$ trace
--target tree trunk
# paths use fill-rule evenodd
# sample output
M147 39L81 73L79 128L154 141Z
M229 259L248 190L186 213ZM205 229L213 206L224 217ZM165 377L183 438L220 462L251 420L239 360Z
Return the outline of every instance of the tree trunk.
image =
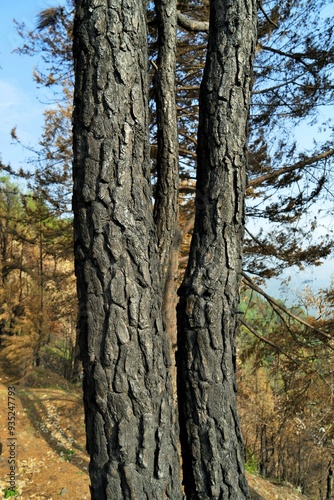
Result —
M157 229L159 253L161 262L164 291L163 303L168 341L171 347L171 355L173 360L175 350L177 334L176 313L177 295L178 255L180 243L178 220L179 157L178 152L179 147L175 90L176 43L177 25L177 19L176 0L156 0L155 3L158 32L158 51L157 68L154 80L157 116L157 140L158 144L157 157L157 181L155 197L154 217Z
M157 183L154 216L157 228L159 251L161 257L163 276L166 277L170 261L171 250L173 243L178 215L178 197L179 177L177 115L176 110L175 87L176 43L177 13L175 0L155 0L157 16L158 32L158 53L157 68L154 81L157 111L157 139L158 143L157 166Z
M170 358L162 323L162 290L151 197L148 128L146 2L135 0L111 1L77 0L74 34L74 52L76 63L76 82L74 120L74 192L75 258L79 304L80 346L84 372L83 384L87 439L87 448L90 455L91 494L93 499L182 499L177 445L177 425L170 376Z
M326 496L326 500L331 500L332 498L333 480L333 470L330 462L327 475L327 487Z
M246 182L247 154L247 122L252 79L252 68L256 42L257 0L211 0L209 40L206 66L200 94L200 111L198 141L198 161L195 226L187 270L180 290L178 351L178 390L185 491L188 499L226 498L241 499L249 497L244 471L243 447L236 407L235 346L235 336L237 325L244 217L244 197Z

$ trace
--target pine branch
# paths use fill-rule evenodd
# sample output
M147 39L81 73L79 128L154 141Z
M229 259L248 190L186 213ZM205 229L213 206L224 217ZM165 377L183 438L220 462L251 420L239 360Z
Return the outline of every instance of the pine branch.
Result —
M283 355L293 363L297 366L302 369L306 362L304 361L300 361L293 357L284 350L279 346L268 339L264 337L257 333L255 329L244 320L241 318L239 320L242 325L249 330L250 334L251 333L261 341L265 343ZM320 378L327 386L331 386L322 375L316 370L309 370L305 369L305 372L314 374Z
M310 329L317 333L325 339L329 341L333 340L332 336L325 333L293 313L282 305L276 300L265 292L253 282L253 281L246 273L242 272L242 276L245 280L245 284L261 295L275 308L279 309L291 318ZM330 344L326 344L330 349L334 351L334 346L333 348Z
M205 21L201 21L195 20L185 15L178 11L177 13L177 17L178 25L187 31L198 32L208 32L209 30L209 22Z
M289 172L291 172L300 169L318 162L324 159L326 159L334 155L334 149L330 149L326 151L315 156L305 158L302 160L290 166L284 167L275 171L268 173L249 181L247 187L256 187L260 185L265 182L269 181Z
M250 334L251 333L260 340L265 343L271 347L276 351L280 352L282 354L299 367L301 367L301 363L291 356L284 350L276 344L264 337L257 333L255 329L244 320L244 319L240 318L239 320L242 325L249 330Z
M292 59L301 64L306 68L309 70L311 69L309 64L306 63L303 59L303 57L307 57L307 55L299 53L291 53L287 52L268 46L260 44L259 43L259 48L266 51Z
M40 32L41 31L46 28L53 27L55 26L59 18L60 18L65 15L64 14L64 8L59 6L57 7L52 7L42 10L37 16L37 28Z

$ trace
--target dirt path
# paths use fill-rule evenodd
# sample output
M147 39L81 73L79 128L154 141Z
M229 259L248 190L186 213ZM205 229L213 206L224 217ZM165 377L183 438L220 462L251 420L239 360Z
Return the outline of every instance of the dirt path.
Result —
M2 447L0 458L0 498L5 498L4 489L9 487L8 476L11 466L7 461L11 459L10 452L15 460L15 483L20 495L14 498L20 499L51 500L60 498L78 500L89 499L88 457L85 451L85 445L84 422L80 395L57 389L38 389L15 386L15 436L10 436L8 428L8 387L2 380L0 384L0 440Z
M0 499L5 498L4 490L10 486L8 482L10 452L15 453L15 484L19 494L15 498L19 500L55 500L60 498L75 500L90 500L88 469L88 457L85 451L85 432L81 393L76 394L72 391L50 388L32 388L19 385L15 386L15 432L12 437L8 428L8 416L12 416L8 407L8 395L13 396L8 391L10 385L3 377L0 381ZM291 487L275 485L259 477L247 474L253 500L301 500L306 498Z

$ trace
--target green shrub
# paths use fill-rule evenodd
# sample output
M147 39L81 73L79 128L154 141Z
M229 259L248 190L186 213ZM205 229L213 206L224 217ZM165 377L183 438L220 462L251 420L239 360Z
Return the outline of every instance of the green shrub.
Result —
M259 465L257 460L254 455L251 451L248 451L247 456L248 454L247 462L246 460L245 467L246 471L247 471L252 474L257 474L259 471Z
M4 496L5 500L6 499L17 496L20 493L15 489L10 489L6 488L3 490Z

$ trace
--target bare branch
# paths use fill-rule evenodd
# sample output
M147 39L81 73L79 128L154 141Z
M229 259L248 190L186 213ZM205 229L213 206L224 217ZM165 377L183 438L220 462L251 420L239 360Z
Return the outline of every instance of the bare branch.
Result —
M197 154L196 153L191 151L187 149L181 148L179 148L179 153L181 154L190 156L194 158L197 158Z
M282 51L273 47L268 46L260 44L259 45L262 50L263 50L280 55L286 57L290 58L300 63L305 67L310 70L310 65L306 63L302 58L306 56L305 55L300 53L291 53Z
M275 171L268 173L249 181L247 187L256 187L265 182L273 179L289 172L291 172L313 164L324 159L326 159L334 155L334 148L326 151L315 156L309 157L302 160L290 166L284 167Z
M179 26L188 31L199 32L208 32L209 30L209 22L203 21L199 21L192 19L178 11L177 14L177 21Z
M184 237L193 229L195 221L195 215L193 215L184 226L182 230L182 238Z
M264 16L268 22L270 24L276 28L277 29L278 29L278 25L271 19L269 17L263 8L260 1L258 4L259 8Z
M247 285L255 291L262 295L274 308L279 308L283 312L301 324L314 331L327 340L332 341L333 339L331 336L320 330L298 316L294 314L283 306L276 300L255 284L251 278L242 271L242 275ZM334 351L334 348L329 344L327 344L330 349Z

